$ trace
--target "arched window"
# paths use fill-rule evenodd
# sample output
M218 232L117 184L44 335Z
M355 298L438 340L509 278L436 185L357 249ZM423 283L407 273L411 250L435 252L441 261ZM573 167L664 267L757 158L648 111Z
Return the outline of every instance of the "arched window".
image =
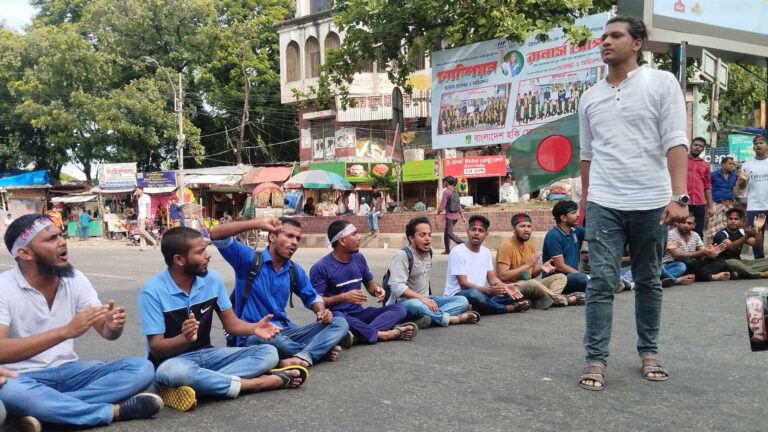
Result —
M338 50L340 47L340 40L338 35L334 32L330 32L325 39L324 50L326 54L330 50Z
M300 50L299 46L295 41L291 41L288 45L286 51L286 81L290 82L299 80L300 76L299 69L299 56Z
M305 47L305 78L315 78L319 76L319 67L321 63L320 46L318 41L315 37L310 37L306 40Z

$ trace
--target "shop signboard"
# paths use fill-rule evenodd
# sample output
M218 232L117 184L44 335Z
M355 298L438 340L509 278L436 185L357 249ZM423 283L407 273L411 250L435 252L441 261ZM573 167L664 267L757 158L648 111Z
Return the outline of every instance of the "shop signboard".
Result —
M110 164L100 164L97 171L98 173L99 186L103 189L115 189L135 187L136 185L137 170L136 163L114 163Z
M437 180L439 174L438 169L438 164L436 160L411 160L403 163L402 171L403 175L402 178L404 182L427 181L432 181Z
M605 13L578 19L578 24L587 25L592 33L592 38L583 45L575 45L568 40L561 29L552 30L544 42L531 38L520 44L503 39L490 40L452 49L433 52L432 58L432 143L434 149L487 146L512 142L532 129L576 112L580 95L604 76L605 70L600 54L601 36L609 16Z
M728 147L729 153L733 155L737 161L742 162L754 158L753 141L755 135L738 133L728 133Z
M160 172L142 172L137 174L136 181L136 185L143 188L147 187L152 188L159 188L174 187L177 185L176 178L176 173L173 171L164 171Z
M370 182L373 176L384 177L394 176L394 168L392 163L378 162L347 162L345 166L345 179L352 183L359 182Z
M445 176L461 177L466 178L497 177L506 175L506 158L503 154L493 156L482 156L459 158L450 158L444 159L444 170Z

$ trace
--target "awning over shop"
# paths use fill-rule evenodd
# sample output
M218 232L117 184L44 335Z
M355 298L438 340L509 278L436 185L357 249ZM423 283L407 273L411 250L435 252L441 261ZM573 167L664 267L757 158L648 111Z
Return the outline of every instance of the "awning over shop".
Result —
M292 167L263 167L258 170L251 171L245 176L243 178L242 184L254 184L267 183L284 182L292 174Z
M201 175L186 179L185 180L185 185L209 185L228 186L232 186L236 184L241 180L243 176L238 174L234 175L227 175L210 174L206 175Z
M99 186L97 186L90 190L93 192L105 194L122 194L129 193L133 192L135 188L134 187L128 188L116 188L112 189L102 188Z
M75 203L80 203L95 200L97 196L92 194L87 195L72 195L52 198L51 201L55 203L62 203L66 204Z
M164 194L172 193L177 190L177 186L172 186L168 187L146 187L142 190L149 195Z

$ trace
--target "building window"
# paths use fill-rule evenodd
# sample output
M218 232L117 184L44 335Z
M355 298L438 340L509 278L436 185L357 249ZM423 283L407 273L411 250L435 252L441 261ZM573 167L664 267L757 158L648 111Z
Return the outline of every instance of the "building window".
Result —
M286 82L298 81L300 76L299 71L299 53L300 49L298 44L294 41L291 41L288 45L286 51Z
M413 70L416 71L420 71L425 69L426 67L426 63L425 54L423 51L418 54L415 57L413 61Z
M361 71L363 73L373 73L375 69L375 64L373 61L369 61L363 63Z
M310 0L310 13L313 14L323 12L332 9L332 0Z
M336 158L335 149L335 133L336 127L334 121L324 120L310 122L310 130L313 143L313 160L333 160Z
M335 33L332 32L327 35L325 39L324 50L326 54L331 50L338 50L340 47L340 41L339 36Z
M313 37L309 37L305 44L305 78L315 78L319 76L319 69L321 62L320 48L318 40Z

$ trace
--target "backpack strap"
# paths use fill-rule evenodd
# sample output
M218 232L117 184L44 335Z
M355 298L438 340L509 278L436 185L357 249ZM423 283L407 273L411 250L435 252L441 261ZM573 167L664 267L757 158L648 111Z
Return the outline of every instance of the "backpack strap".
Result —
M432 295L431 282L431 276L430 279L428 288L428 292L430 296ZM434 258L433 257L433 250L430 246L429 253L430 259Z
M291 308L294 307L292 299L294 294L298 295L297 291L298 289L298 278L297 271L294 264L289 260L286 261L289 263L289 268L288 268L290 280L290 284L289 303Z
M242 291L239 306L236 312L237 317L240 318L246 301L250 293L250 291L256 276L260 272L262 261L262 253L254 249L254 258L250 267L246 283ZM235 293L234 289L231 298L234 305L234 297Z

